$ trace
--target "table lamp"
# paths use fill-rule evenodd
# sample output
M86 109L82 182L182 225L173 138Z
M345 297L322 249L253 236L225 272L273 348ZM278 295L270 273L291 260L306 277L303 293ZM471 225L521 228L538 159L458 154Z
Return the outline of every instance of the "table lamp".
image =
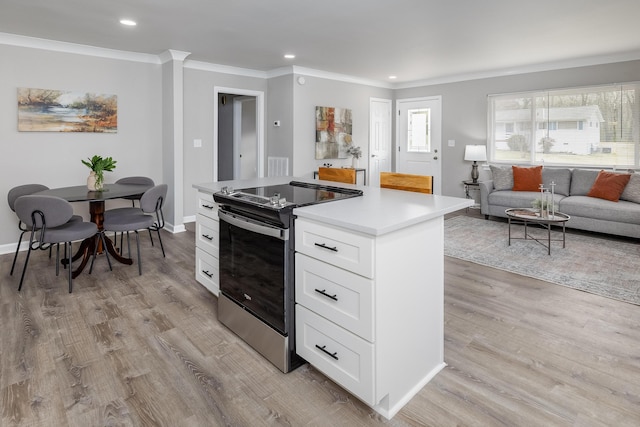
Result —
M487 161L486 150L486 145L465 145L465 152L464 161L473 161L471 176L473 183L477 183L479 175L478 166L477 161Z

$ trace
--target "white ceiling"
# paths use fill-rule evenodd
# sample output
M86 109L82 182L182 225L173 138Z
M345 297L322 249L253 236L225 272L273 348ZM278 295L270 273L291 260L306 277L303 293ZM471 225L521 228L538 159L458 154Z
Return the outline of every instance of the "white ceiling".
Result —
M543 66L550 68L634 59L640 59L640 0L284 0L0 0L0 32L140 53L159 54L169 49L191 52L187 59L263 71L269 71L290 65L388 83L388 75L398 75L396 82L435 81L444 79L520 72ZM124 17L136 20L138 25L132 28L122 26L118 21ZM293 60L285 60L282 55L291 52L298 56Z

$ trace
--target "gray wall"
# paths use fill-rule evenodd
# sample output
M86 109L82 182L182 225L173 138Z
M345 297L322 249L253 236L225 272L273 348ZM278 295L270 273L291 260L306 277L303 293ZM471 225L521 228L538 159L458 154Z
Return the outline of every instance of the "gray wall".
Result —
M344 82L309 76L305 76L306 83L302 85L293 82L293 155L295 162L293 171L295 176L312 176L313 171L326 162L330 163L335 167L347 166L351 165L351 159L337 159L315 160L315 107L319 106L347 108L352 110L353 136L353 144L362 148L363 156L360 160L360 166L369 169L368 165L369 153L368 149L369 133L369 108L370 98L378 98L393 99L393 90L359 84Z
M161 115L161 66L147 63L125 61L11 46L0 44L0 105L0 194L6 201L6 195L12 187L27 183L41 183L53 188L74 185L85 185L89 170L80 160L94 155L111 156L118 162L115 171L105 174L105 183L112 183L123 176L140 175L149 176L157 182L162 181L161 151L162 132ZM114 134L40 132L17 132L17 87L25 87L114 94L118 96L118 132ZM16 217L5 202L0 204L0 253L13 251L18 237ZM88 220L88 203L75 203L73 208ZM114 207L119 202L109 201L107 207Z
M487 134L487 95L492 94L544 89L560 88L622 82L640 81L640 61L626 62L500 77L396 90L395 97L399 99L436 95L442 95L442 106L443 178L442 195L464 196L461 180L470 178L471 162L464 162L464 146L470 144L486 144ZM487 179L489 173L485 170L481 170L480 180ZM456 141L455 147L448 147L446 142L451 139Z
M184 73L184 185L183 193L184 205L184 214L186 218L195 218L196 190L192 189L193 184L213 181L213 165L216 160L213 148L213 128L214 105L217 101L214 95L214 87L220 87L259 91L267 93L267 80L262 78L241 76L192 68L186 63ZM202 139L202 147L194 148L193 139ZM264 105L267 111L268 95ZM265 119L265 126L268 127L268 121Z

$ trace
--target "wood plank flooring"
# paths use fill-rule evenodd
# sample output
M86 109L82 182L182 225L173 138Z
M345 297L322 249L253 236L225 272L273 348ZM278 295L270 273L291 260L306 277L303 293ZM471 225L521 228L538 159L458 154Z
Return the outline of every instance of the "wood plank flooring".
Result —
M152 248L147 235L142 234L143 276L137 275L137 266L115 265L111 273L103 256L97 260L92 276L83 272L75 281L73 294L68 293L65 273L56 278L54 264L44 252L33 255L22 293L16 292L20 271L9 277L12 255L0 256L0 364L1 426L461 426L640 426L640 307L450 258L445 259L445 360L448 365L390 421L384 419L307 364L289 374L283 374L216 321L216 299L194 280L194 225L178 235L163 234L168 257L164 260L158 247Z

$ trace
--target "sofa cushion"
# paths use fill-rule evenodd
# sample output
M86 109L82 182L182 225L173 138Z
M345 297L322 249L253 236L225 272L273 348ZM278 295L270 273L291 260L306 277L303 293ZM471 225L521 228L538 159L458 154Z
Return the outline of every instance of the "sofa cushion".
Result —
M623 192L620 197L620 199L632 202L639 203L640 205L640 174L635 173L630 175L630 179Z
M542 182L542 166L528 167L518 167L520 166L512 166L513 172L513 179L514 183L513 187L513 191L538 191Z
M542 171L542 179L544 187L551 190L551 183L555 183L554 189L554 193L566 196L570 195L571 177L572 173L571 169L565 168L554 168L544 167Z
M572 173L570 193L571 196L586 196L590 190L594 183L599 171L594 170L580 169L574 169Z
M513 186L513 173L511 167L503 168L498 166L490 165L490 168L492 172L493 181L495 190L511 190Z
M585 196L570 196L562 199L559 203L559 208L560 212L573 216L586 218L590 218L608 221L636 224L640 223L640 204L621 200L618 202L614 202L597 198Z
M510 208L530 208L535 200L540 198L541 196L539 191L534 191L530 192L524 191L512 191L504 190L502 191L494 191L488 194L488 201L489 205ZM554 199L556 206L558 202L566 196L555 194Z
M586 196L599 198L615 202L618 201L626 186L630 178L630 174L614 173L601 170L598 175L592 187Z

